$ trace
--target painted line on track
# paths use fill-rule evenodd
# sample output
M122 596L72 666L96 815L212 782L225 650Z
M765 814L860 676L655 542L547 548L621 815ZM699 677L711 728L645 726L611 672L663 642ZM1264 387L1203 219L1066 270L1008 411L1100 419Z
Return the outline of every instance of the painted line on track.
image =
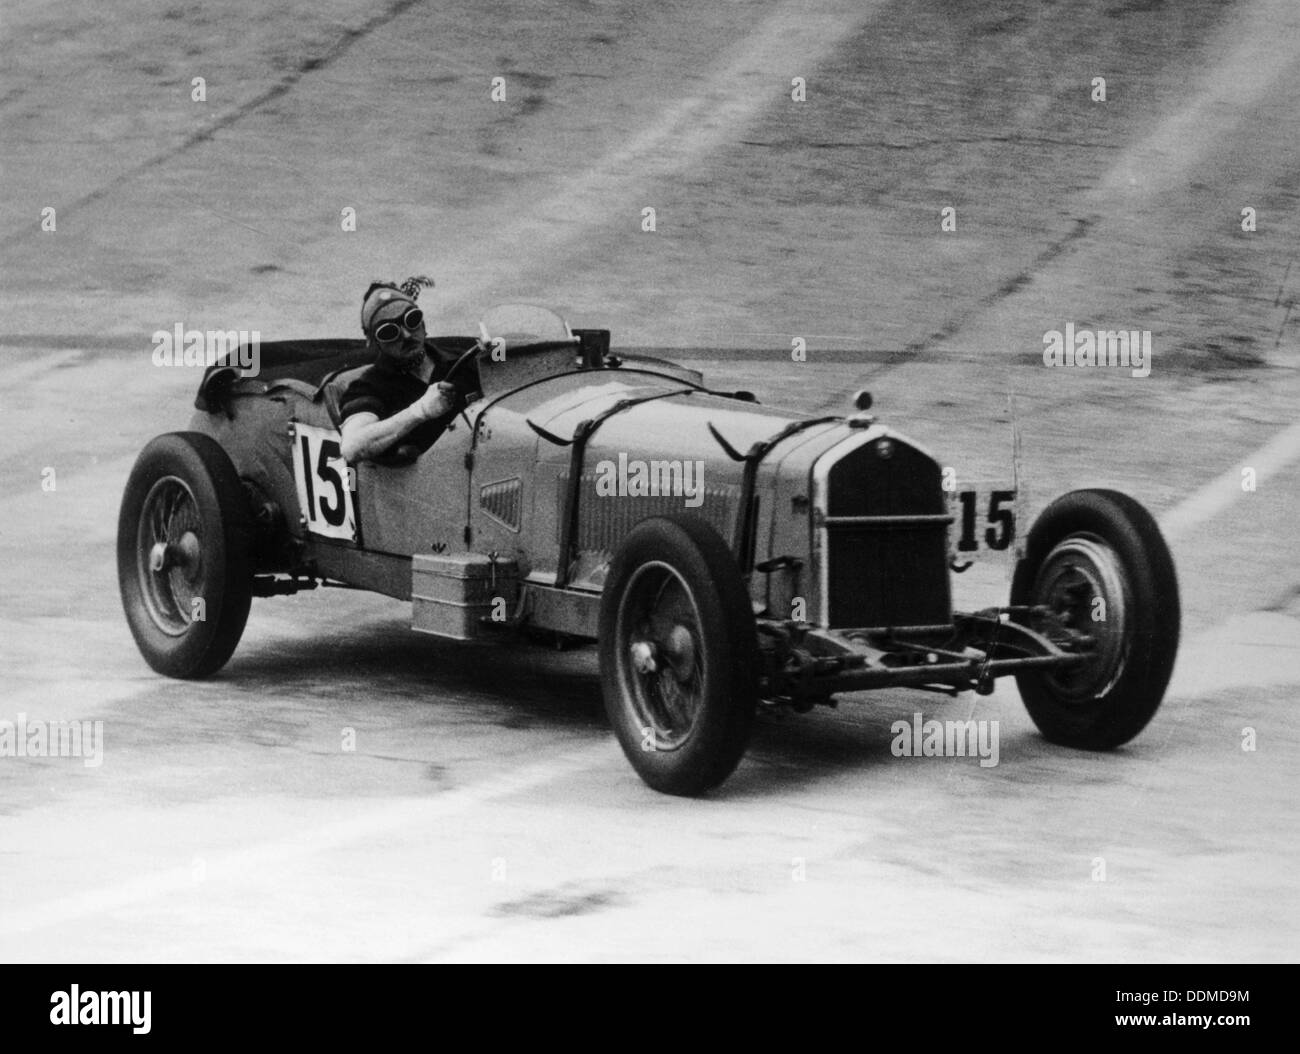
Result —
M653 125L631 130L625 142L583 164L580 171L561 179L551 193L530 190L501 214L513 218L459 246L449 241L444 247L447 260L456 262L455 276L442 284L441 312L449 315L474 309L501 279L501 261L507 261L516 279L554 269L560 254L584 245L593 234L624 215L639 221L650 187L697 170L705 158L734 141L769 109L788 99L791 75L810 76L834 49L848 40L884 8L884 0L801 0L782 4L737 35L734 44L718 55L705 80L689 82L690 92L669 102Z
M1238 460L1231 466L1159 519L1161 528L1170 543L1180 541L1196 528L1242 498L1243 469L1254 469L1256 486L1300 457L1300 421L1284 429L1262 446Z

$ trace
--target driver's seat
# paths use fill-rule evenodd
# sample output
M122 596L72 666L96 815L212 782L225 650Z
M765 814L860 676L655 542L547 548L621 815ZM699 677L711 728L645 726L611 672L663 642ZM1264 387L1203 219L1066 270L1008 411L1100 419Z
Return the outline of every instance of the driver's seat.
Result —
M333 426L337 429L341 429L342 421L340 408L343 395L349 384L370 366L366 365L339 369L326 376L319 387L319 395L323 402Z

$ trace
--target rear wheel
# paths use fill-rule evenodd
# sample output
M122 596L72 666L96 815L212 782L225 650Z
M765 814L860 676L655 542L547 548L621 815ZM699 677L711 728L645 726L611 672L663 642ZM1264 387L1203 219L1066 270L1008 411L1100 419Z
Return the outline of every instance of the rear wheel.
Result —
M251 603L252 578L249 557L252 532L247 496L229 457L213 439L200 433L172 433L155 438L142 450L128 480L119 515L117 552L119 585L128 625L145 660L155 671L178 678L202 678L216 671L230 658L242 634Z
M756 706L758 661L755 622L749 598L732 553L711 526L689 515L646 519L628 534L612 563L603 591L600 616L600 672L606 710L625 754L642 779L656 790L675 795L696 795L720 784L735 769L748 743Z
M1088 635L1092 641L1088 662L1055 670L1033 670L1017 674L1017 684L1030 716L1047 739L1064 745L1090 749L1111 749L1137 736L1158 709L1172 673L1180 636L1180 601L1172 557L1154 519L1140 504L1118 491L1080 490L1061 496L1042 513L1028 536L1025 556L1016 569L1011 591L1011 604L1043 606L1053 613L1043 628L1050 634L1055 626Z

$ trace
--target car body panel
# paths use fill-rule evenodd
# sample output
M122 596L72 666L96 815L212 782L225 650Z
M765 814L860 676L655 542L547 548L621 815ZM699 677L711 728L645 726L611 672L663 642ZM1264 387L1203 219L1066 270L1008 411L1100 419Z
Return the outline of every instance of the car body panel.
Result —
M217 404L195 413L190 428L211 435L228 451L241 476L276 508L299 566L326 568L350 584L399 595L400 562L418 556L478 552L512 564L521 582L599 594L612 558L626 532L645 517L686 512L708 522L743 561L764 569L747 577L755 610L776 619L797 618L829 627L828 537L817 492L817 466L882 435L913 450L902 436L863 417L822 419L700 387L697 372L654 360L610 361L608 368L583 368L571 348L546 347L535 357L513 348L505 362L480 361L480 377L493 392L467 406L431 448L409 465L363 462L349 468L317 451L316 502L338 502L336 474L354 486L355 537L323 537L303 506L302 476L312 468L298 426L338 431L331 411L358 365L355 347L343 355L291 365L294 375L239 379ZM658 482L692 483L690 492L640 493L631 479L640 464ZM571 486L576 437L589 421L598 423L582 440L579 485ZM470 337L433 338L451 348L470 347ZM300 356L318 354L309 341L293 348ZM750 494L751 517L741 510L745 493ZM562 556L566 527L574 534Z
M626 369L580 370L526 378L524 385L472 403L415 463L397 466L366 461L351 467L357 530L353 542L321 537L309 529L295 482L295 423L333 430L323 384L292 378L273 379L236 389L218 412L196 412L190 428L211 435L229 452L241 475L279 506L288 532L306 554L338 567L340 546L405 559L421 554L489 553L515 562L520 578L539 584L554 584L561 575L560 547L572 459L570 440L584 421L602 420L586 443L578 492L577 532L563 578L568 589L599 592L618 542L641 518L678 512L695 514L710 523L730 546L737 547L745 464L733 458L718 437L741 456L807 418L802 413L740 400L694 386L691 373L640 361ZM810 573L818 560L818 533L812 526L813 468L828 451L862 438L862 429L831 419L793 433L767 451L754 472L754 562L788 558L788 566L749 579L755 608L785 618L798 597L806 617L825 621L825 577ZM690 476L702 494L598 494L599 471L636 462L695 466ZM385 591L392 593L392 571L383 563ZM873 435L900 435L876 426Z

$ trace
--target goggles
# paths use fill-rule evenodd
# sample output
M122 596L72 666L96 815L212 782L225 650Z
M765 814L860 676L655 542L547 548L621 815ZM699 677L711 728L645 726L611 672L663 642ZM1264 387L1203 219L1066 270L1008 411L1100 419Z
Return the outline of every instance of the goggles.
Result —
M374 328L373 335L376 341L384 344L393 343L419 328L423 323L423 312L417 308L411 308L401 317L400 321L389 320L381 323Z

